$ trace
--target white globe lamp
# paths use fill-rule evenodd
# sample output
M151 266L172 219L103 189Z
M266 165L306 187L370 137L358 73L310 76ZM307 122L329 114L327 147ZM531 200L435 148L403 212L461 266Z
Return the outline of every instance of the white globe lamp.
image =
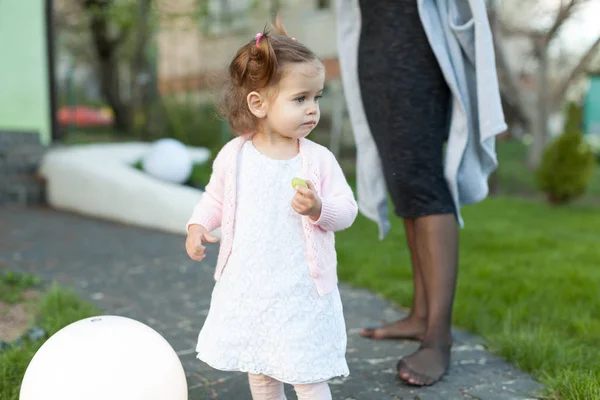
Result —
M187 384L184 370L176 353L166 340L153 329L144 324L129 318L108 315L84 319L73 323L63 328L48 339L35 354L25 373L20 390L19 400L188 400Z
M192 160L188 150L185 145L174 139L166 138L155 141L143 158L142 163L143 170L148 174L158 179L169 182L181 184L188 180L192 171Z

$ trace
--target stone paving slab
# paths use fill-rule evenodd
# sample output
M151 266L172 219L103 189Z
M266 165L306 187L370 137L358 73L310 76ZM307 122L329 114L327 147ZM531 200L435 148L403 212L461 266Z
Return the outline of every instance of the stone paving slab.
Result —
M218 248L211 245L206 259L199 264L189 260L185 254L183 237L121 225L42 208L0 207L0 267L35 273L47 280L70 286L101 308L105 314L114 314L133 318L147 324L164 336L178 353L187 375L190 400L222 399L229 400L250 400L246 374L217 371L196 359L194 350L198 333L207 314L213 283L212 274ZM455 342L450 373L434 387L414 388L404 385L395 378L395 368L398 358L415 350L417 343L405 341L373 341L361 338L358 333L360 327L398 318L405 314L382 298L364 290L341 285L348 335L347 356L351 374L349 378L331 380L333 398L337 400L379 400L400 399L439 400L470 399L500 400L535 399L542 387L526 374L486 351L482 340L459 330L454 330ZM296 399L292 386L285 386L288 400Z

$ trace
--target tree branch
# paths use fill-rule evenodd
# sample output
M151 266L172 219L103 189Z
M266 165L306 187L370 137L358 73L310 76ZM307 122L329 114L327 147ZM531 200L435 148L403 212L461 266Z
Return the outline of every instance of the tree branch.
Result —
M499 18L496 18L496 31L506 37L513 37L517 36L526 37L532 39L540 38L546 36L537 30L520 27L507 25L506 23ZM491 14L497 12L494 11L489 13Z
M546 31L541 31L529 28L513 26L509 26L504 21L498 20L498 26L499 30L505 37L518 36L527 37L541 44L545 49L555 37L562 26L572 15L576 8L586 2L588 0L562 0L557 14L551 27Z
M576 6L577 6L584 2L581 0L568 0L567 4L564 6L562 1L556 17L552 26L545 36L545 42L546 46L550 43L557 33L560 28L564 23L572 14Z
M504 101L510 105L513 111L522 122L528 123L528 116L519 84L515 75L511 72L507 61L507 57L502 45L501 41L498 40L498 33L501 22L498 16L496 1L492 1L492 4L489 8L489 19L491 27L493 43L496 57L496 62L501 84L500 87Z
M145 59L145 53L148 42L150 38L150 16L153 0L138 0L138 4L137 31L136 30L134 53L132 63L132 67L134 79L137 79L139 73L143 70Z
M555 105L563 99L571 83L581 74L585 72L588 64L593 58L596 54L596 52L600 47L600 35L596 40L588 49L583 55L579 61L572 70L566 77L557 87L557 89L551 98Z

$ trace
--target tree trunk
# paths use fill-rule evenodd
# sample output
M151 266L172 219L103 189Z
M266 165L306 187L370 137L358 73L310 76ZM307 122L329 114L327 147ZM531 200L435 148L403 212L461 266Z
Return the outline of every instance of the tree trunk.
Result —
M548 58L546 45L538 45L538 59L539 63L537 72L536 87L536 99L535 103L537 109L533 116L531 125L533 140L528 156L528 164L530 169L535 169L540 165L544 150L548 142L549 130L549 102L550 100L548 90Z
M546 130L544 124L539 115L536 115L531 127L533 139L531 146L528 153L528 165L531 170L535 170L539 165L541 161L546 144Z
M104 97L112 109L114 114L114 128L121 133L131 133L132 126L131 107L123 102L120 95L120 88L118 70L118 63L114 57L99 60L100 86Z
M100 86L103 96L113 110L114 116L114 128L121 132L126 133L131 132L132 121L131 114L131 108L122 101L120 92L118 62L116 52L120 40L109 38L107 15L106 9L110 7L110 3L103 1L96 1L88 0L84 2L84 7L88 10L92 10L90 17L90 30L94 46L98 59L98 64L100 79Z
M141 139L147 139L149 105L148 103L150 99L149 93L150 89L149 86L151 83L149 79L150 68L146 52L151 33L150 26L150 15L152 0L138 0L138 12L136 20L136 41L134 57L132 63L132 77L131 81L133 98L131 107L133 113L139 113L144 116L143 125L139 127Z

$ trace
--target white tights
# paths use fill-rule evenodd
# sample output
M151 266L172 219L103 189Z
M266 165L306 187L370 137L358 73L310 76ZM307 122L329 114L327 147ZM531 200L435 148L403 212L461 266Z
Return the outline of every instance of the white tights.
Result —
M286 400L283 383L266 375L249 374L249 380L250 388L253 400ZM331 392L326 381L312 384L298 384L294 385L298 400L332 400Z

